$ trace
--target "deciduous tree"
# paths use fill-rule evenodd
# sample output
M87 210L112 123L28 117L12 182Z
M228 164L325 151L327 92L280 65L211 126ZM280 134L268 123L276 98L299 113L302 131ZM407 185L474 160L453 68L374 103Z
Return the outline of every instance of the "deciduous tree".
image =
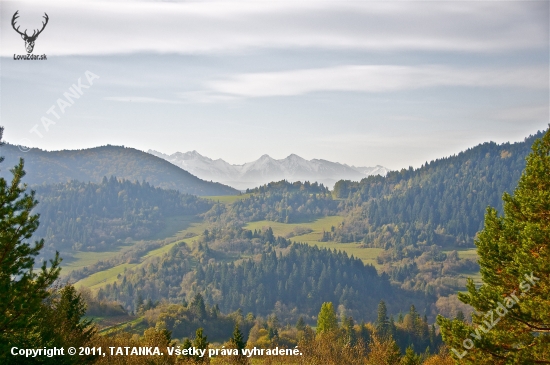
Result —
M335 311L332 302L324 302L319 313L318 317L317 326L317 330L316 328L317 333L330 332L336 330L338 327L338 323Z

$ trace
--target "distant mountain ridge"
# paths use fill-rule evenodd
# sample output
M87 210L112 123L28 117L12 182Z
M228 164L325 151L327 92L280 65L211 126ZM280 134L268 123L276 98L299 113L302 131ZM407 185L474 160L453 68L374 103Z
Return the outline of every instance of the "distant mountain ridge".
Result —
M286 180L291 181L302 181L319 182L330 188L339 180L354 180L358 181L370 175L380 175L385 176L389 170L382 166L368 167L357 167L321 159L306 160L299 156L292 154L284 159L277 160L266 154L254 161L239 165L230 164L222 159L214 160L195 151L185 152L179 152L169 155L149 149L148 153L166 160L182 168L203 179L215 181L243 190L256 187L274 181Z
M153 186L168 189L178 190L182 193L207 196L218 195L234 195L239 193L236 189L222 184L202 180L179 167L165 160L139 150L122 146L104 146L79 150L46 151L35 148L23 152L16 146L7 143L0 148L0 156L4 156L5 160L0 166L0 176L11 181L11 174L9 170L19 162L19 158L24 158L26 175L23 181L29 185L36 185L62 183L73 180L100 183L104 177L114 176L131 181L145 181Z

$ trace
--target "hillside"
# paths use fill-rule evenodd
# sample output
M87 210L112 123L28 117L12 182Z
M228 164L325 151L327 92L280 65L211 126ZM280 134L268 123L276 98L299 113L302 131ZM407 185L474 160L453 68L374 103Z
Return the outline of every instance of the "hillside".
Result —
M83 183L75 181L50 185L41 185L36 188L36 198L40 203L34 211L40 214L40 225L34 235L35 239L44 238L46 242L43 254L47 255L59 250L65 259L78 251L84 252L113 250L122 245L151 237L165 228L167 219L179 216L193 216L207 211L213 205L210 201L175 191L152 187L147 183L132 182L111 177L110 179L104 178L101 183Z
M183 302L201 293L208 305L218 305L224 313L240 309L261 315L276 313L280 320L296 321L301 314L312 322L321 302L330 301L358 319L371 320L380 299L387 301L389 311L395 315L413 304L432 319L438 313L455 316L460 305L452 294L464 288L466 277L476 277L479 271L475 251L470 248L473 237L483 222L483 213L487 205L500 206L500 197L503 191L512 191L522 170L531 145L540 133L520 143L506 144L485 143L453 156L428 163L420 168L392 172L386 177L369 177L358 182L340 181L332 192L321 184L280 181L249 189L244 195L228 197L218 196L209 201L152 188L148 185L104 178L100 184L75 182L37 187L42 226L39 235L47 237L47 250L61 249L74 255L70 277L80 285L91 287L100 299L119 301L127 311L137 311L135 299ZM172 233L153 236L171 216L188 216L173 221ZM122 246L127 242L131 245L116 252L104 252ZM369 288L366 292L357 288Z
M6 143L0 150L0 155L5 157L0 173L1 177L10 179L9 169L17 164L20 158L24 158L27 174L24 181L30 185L36 185L62 183L73 180L100 183L104 177L115 176L120 179L125 179L131 181L147 182L156 187L177 190L183 193L205 196L214 195L231 195L238 194L237 190L219 183L215 183L202 180L165 160L135 149L121 146L105 146L79 150L46 151L34 148L23 153L17 146Z
M520 142L511 144L484 143L455 155L430 162L417 169L410 168L391 172L385 177L374 176L355 182L342 180L336 183L333 194L339 198L344 198L348 212L355 210L341 227L337 227L330 239L341 242L360 241L378 247L384 247L404 240L409 244L418 242L472 246L475 234L482 228L485 211L489 205L501 210L503 193L513 191L525 166L525 158L529 153L534 140L543 136L543 131Z

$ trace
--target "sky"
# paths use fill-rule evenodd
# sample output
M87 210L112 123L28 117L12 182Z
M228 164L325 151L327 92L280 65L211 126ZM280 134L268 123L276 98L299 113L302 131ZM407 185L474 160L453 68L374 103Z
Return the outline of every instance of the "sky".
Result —
M280 159L294 153L308 159L318 158L358 166L382 165L391 169L405 168L450 155L483 142L521 141L527 136L549 127L549 2L439 1L225 1L142 2L138 1L0 2L0 124L5 127L4 139L10 143L50 150L79 149L109 144L170 153L195 150L213 159L220 158L234 164L249 162L265 154ZM47 60L16 60L26 53L24 39L12 28L12 17L17 10L19 31L40 29L46 12L49 21L36 40L33 55L47 55Z

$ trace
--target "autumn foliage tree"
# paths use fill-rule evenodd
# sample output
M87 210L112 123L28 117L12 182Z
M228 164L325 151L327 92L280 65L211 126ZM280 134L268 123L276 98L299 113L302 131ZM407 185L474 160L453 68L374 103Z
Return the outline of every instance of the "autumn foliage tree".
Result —
M324 333L333 331L338 328L338 323L335 311L332 302L324 302L322 306L318 316L317 327L317 334Z

